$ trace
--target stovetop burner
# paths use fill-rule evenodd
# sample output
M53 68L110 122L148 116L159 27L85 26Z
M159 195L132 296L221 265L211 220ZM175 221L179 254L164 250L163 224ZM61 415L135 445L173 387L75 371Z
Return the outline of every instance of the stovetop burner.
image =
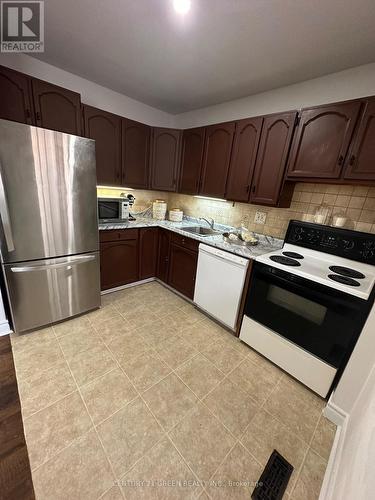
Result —
M360 283L357 281L349 277L335 274L330 274L329 273L328 278L339 283L351 286L355 286L356 287L360 286ZM336 266L331 266L334 267Z
M362 273L353 269L341 266L337 266L333 265L335 266L330 266L329 269L333 272L346 277L357 279L364 279L365 275Z
M271 260L278 263L289 266L301 266L301 263L296 260L286 256L280 255L272 255L274 256L270 256L270 260Z
M303 259L304 257L304 256L296 252L289 251L286 251L282 252L283 255L291 258L298 259Z

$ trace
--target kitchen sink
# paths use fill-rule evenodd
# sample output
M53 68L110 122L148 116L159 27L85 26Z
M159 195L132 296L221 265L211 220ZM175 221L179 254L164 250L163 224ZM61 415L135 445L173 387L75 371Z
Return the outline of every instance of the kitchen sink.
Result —
M181 228L182 230L193 234L197 234L201 236L207 236L223 234L221 232L210 228L198 226L192 226L190 227L185 227Z

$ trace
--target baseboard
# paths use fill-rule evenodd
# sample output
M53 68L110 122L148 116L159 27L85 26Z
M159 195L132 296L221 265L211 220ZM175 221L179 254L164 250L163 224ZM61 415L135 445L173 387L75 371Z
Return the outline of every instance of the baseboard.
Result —
M13 332L12 331L10 328L9 324L7 320L2 320L4 321L0 321L0 336L4 336L9 334Z
M189 303L190 303L194 306L195 305L193 301L189 298L184 295L169 285L161 280L157 278L156 277L156 281L163 286L175 294L179 296Z
M117 287L116 287L102 291L101 290L101 295L104 295L110 293L119 291L136 286L150 282L154 281L157 279L155 277L151 277L146 279L135 282Z
M344 426L345 422L347 422L349 415L343 410L334 403L332 401L332 394L326 406L323 411L323 415L329 420L338 426Z
M333 444L330 454L319 498L319 500L337 500L334 495L335 486L337 485L337 476L341 461L349 417L347 413L342 425L338 425ZM341 416L346 412L342 412ZM335 408L334 412L336 412Z

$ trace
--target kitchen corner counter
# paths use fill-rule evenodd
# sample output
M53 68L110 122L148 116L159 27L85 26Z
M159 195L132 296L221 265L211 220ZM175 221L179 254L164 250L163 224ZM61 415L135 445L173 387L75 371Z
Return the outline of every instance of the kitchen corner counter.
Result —
M99 231L107 230L126 229L136 228L157 227L163 228L209 245L249 259L253 259L258 256L282 248L283 240L269 236L261 235L263 234L254 233L259 240L258 245L248 247L244 247L228 243L224 241L222 235L202 236L184 231L184 227L190 227L194 225L203 225L194 220L185 220L178 223L165 220L159 220L143 217L138 217L136 221L130 221L122 223L103 224L99 224ZM215 229L224 232L234 229L228 226L216 225Z

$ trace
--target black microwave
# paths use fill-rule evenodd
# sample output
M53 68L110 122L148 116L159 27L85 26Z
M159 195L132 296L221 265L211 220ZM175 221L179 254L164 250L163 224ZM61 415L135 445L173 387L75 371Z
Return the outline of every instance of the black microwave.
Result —
M129 200L122 198L107 198L99 197L98 200L98 214L99 222L101 223L120 222L129 220Z

